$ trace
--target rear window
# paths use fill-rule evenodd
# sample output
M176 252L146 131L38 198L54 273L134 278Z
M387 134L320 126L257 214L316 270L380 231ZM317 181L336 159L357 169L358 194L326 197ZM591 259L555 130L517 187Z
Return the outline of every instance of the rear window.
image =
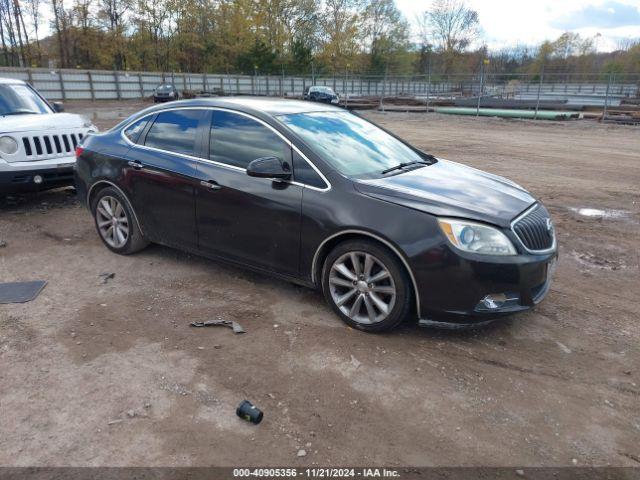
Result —
M151 117L147 117L138 120L127 127L123 132L126 137L133 143L137 143L140 135L146 126L150 118Z

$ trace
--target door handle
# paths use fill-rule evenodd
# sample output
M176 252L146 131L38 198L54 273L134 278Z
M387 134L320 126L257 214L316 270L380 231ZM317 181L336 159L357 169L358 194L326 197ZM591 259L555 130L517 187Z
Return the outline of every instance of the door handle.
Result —
M202 181L200 182L201 186L202 186L210 190L220 190L222 187L216 182L212 180L208 181Z
M143 168L143 164L137 161L128 161L128 165L134 168L134 169L139 170Z

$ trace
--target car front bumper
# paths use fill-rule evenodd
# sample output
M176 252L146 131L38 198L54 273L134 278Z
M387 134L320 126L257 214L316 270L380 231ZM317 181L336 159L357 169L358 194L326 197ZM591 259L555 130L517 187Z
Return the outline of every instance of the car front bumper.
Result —
M70 186L74 184L74 175L73 170L75 162L75 157L70 157L66 158L60 158L30 162L16 162L10 163L4 162L0 162L0 194L31 192L66 186ZM38 175L42 181L37 184L35 180Z
M471 254L455 250L447 245L425 253L419 267L414 269L420 301L422 323L439 323L433 317L443 313L448 317L444 323L465 325L481 322L507 314L528 310L542 301L549 291L558 255L556 250L543 254L523 254L502 257Z

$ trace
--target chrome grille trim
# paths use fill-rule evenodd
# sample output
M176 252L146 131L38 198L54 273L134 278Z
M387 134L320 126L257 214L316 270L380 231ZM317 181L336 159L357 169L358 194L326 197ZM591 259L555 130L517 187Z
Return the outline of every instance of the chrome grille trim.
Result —
M553 252L556 248L556 242L555 227L550 235L546 227L546 221L550 216L546 208L538 202L514 219L511 223L511 229L525 251L534 254L543 254Z

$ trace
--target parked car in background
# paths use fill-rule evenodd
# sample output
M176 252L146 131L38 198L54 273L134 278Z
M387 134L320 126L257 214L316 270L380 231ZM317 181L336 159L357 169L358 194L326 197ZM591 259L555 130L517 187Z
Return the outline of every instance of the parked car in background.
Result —
M363 118L337 107L315 105L308 102L239 97L235 98L190 100L143 110L103 134L89 136L77 155L77 190L94 217L97 233L107 248L118 254L131 254L155 242L262 271L312 287L321 288L329 305L341 319L354 328L375 332L393 328L411 313L426 321L434 311L459 315L449 323L459 326L493 318L497 314L520 312L540 302L548 292L557 255L555 234L548 210L525 190L509 180L424 153Z
M87 119L77 114L63 113L62 104L56 103L51 104L29 85L20 80L0 78L0 194L40 190L73 184L73 167L75 163L75 148L89 133L97 132L97 128Z
M179 93L177 88L172 84L164 83L157 86L154 90L154 103L157 103L171 101L179 99Z
M340 100L338 95L330 87L324 86L310 86L305 88L303 95L304 100L320 102L334 104L338 104Z

